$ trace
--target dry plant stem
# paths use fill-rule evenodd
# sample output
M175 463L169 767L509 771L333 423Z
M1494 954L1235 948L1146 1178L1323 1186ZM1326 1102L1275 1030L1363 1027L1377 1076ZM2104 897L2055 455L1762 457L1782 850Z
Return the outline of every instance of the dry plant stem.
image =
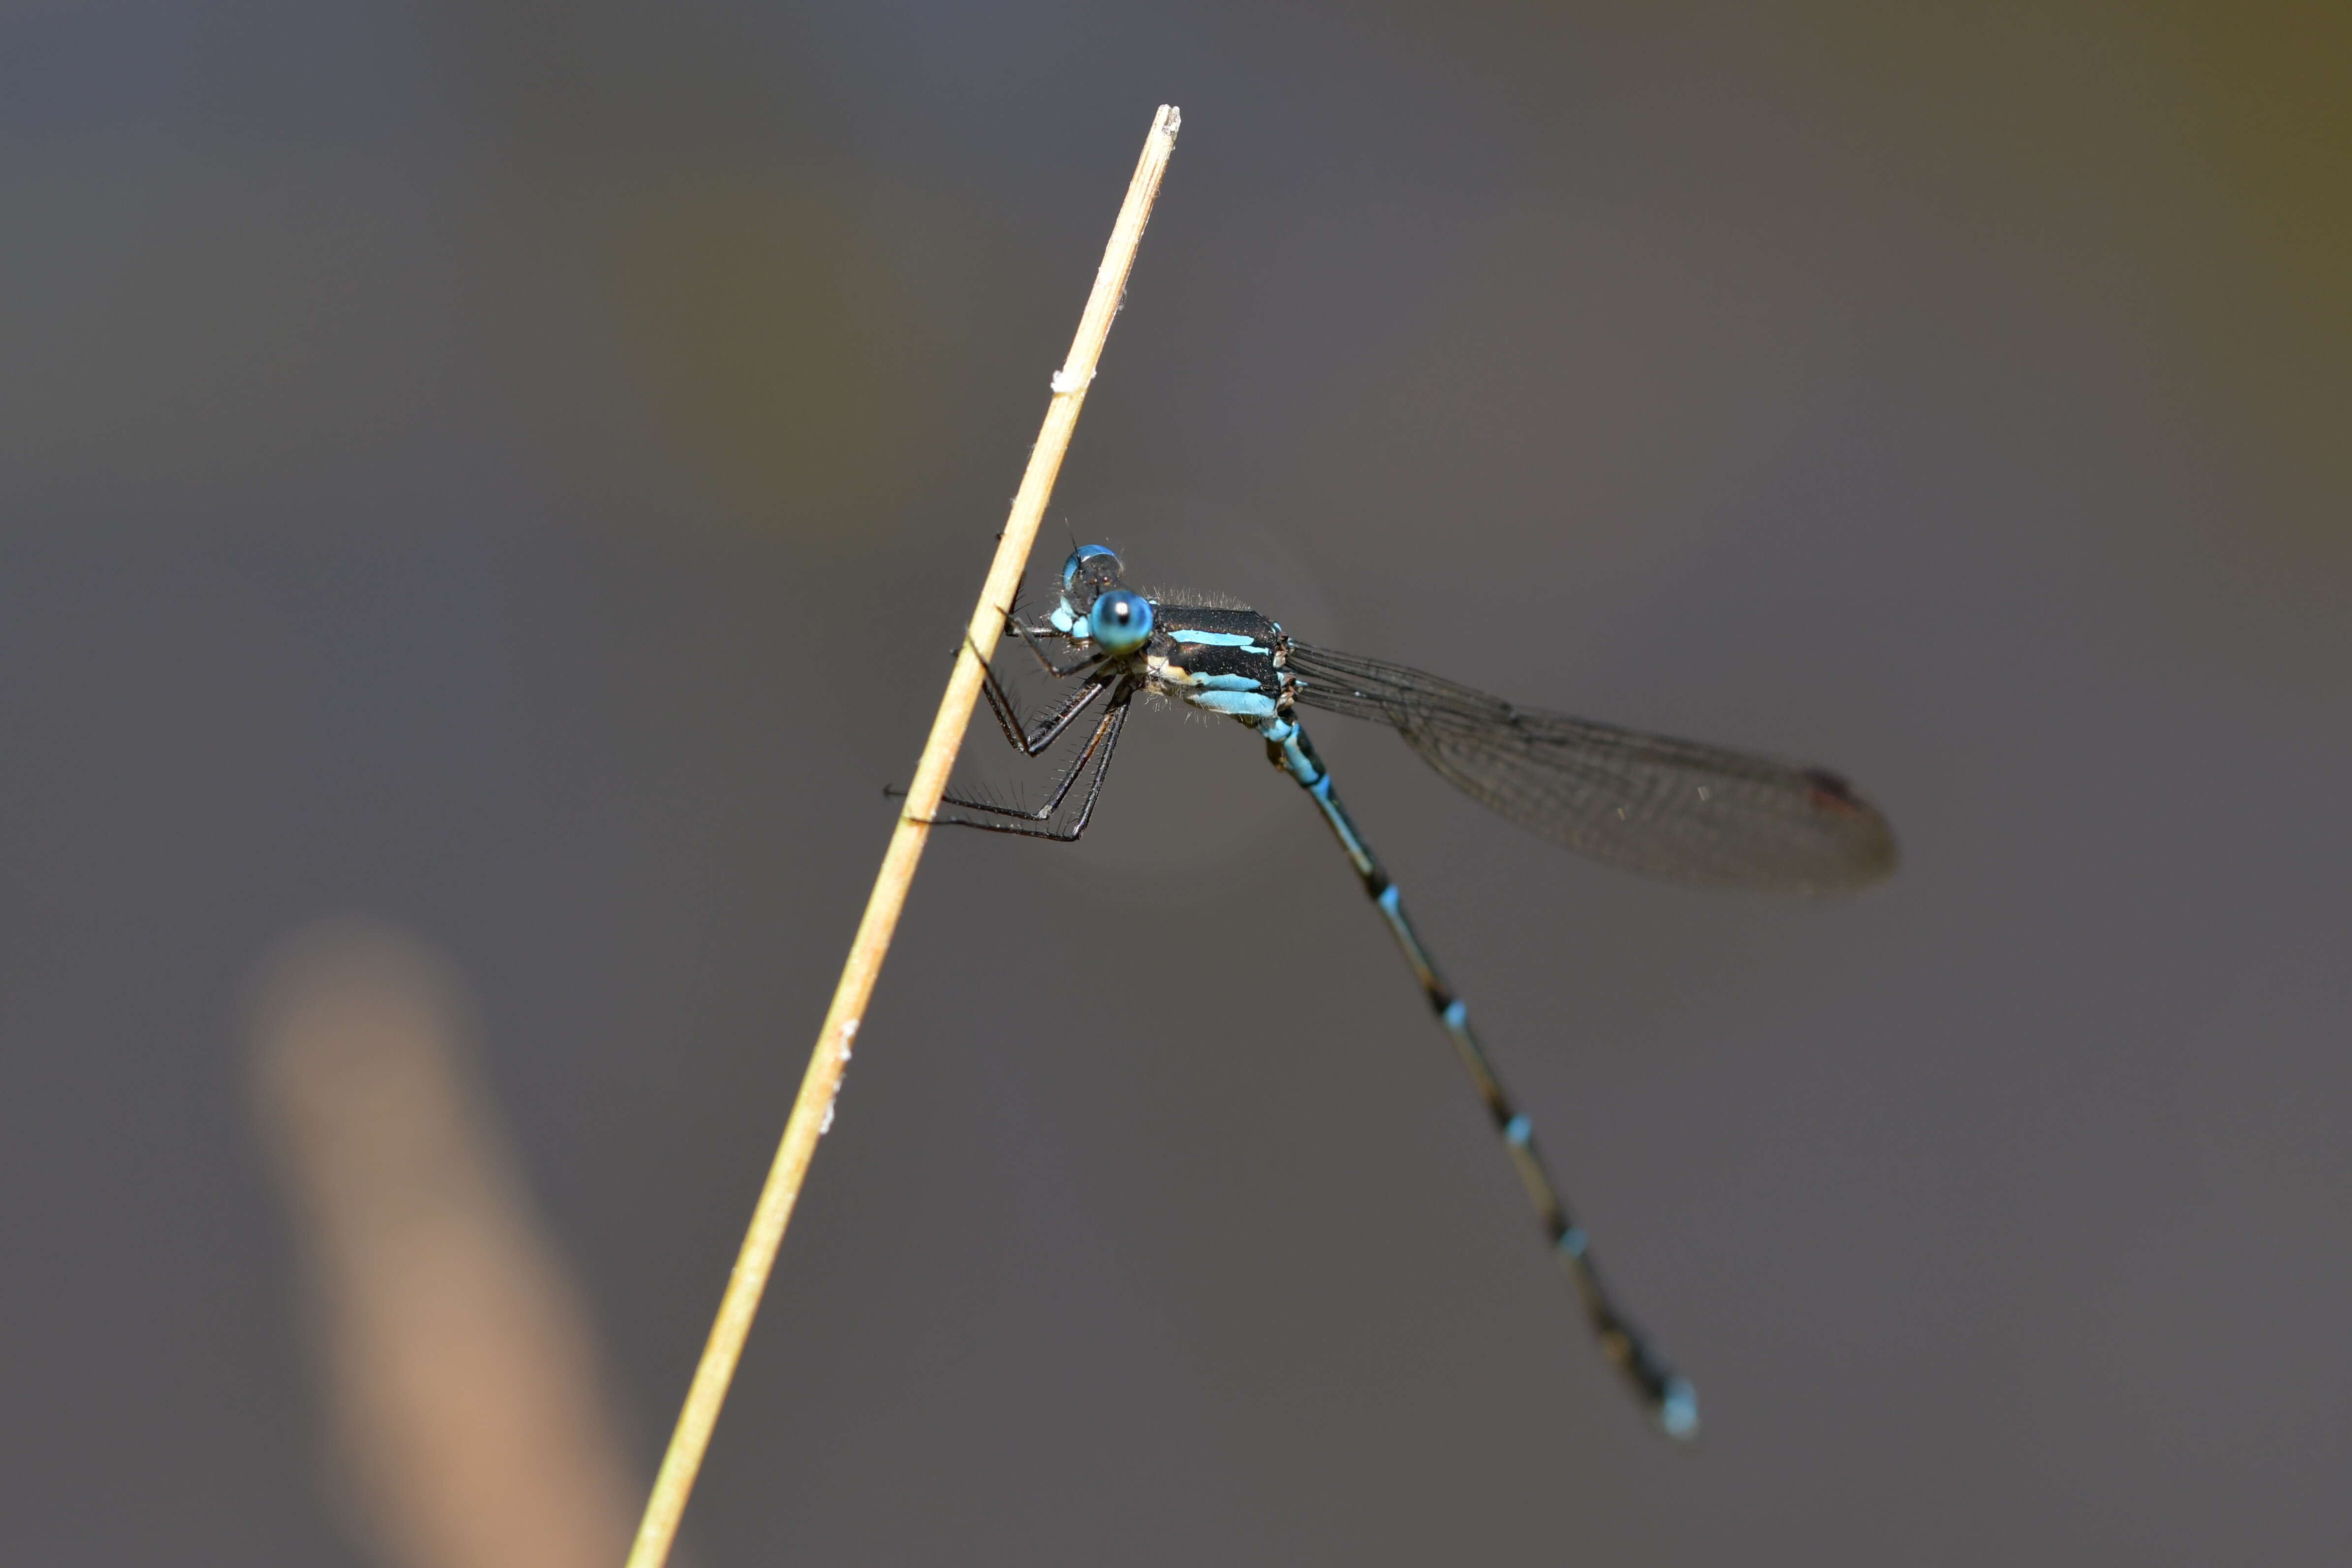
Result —
M1053 379L1053 397L887 850L635 1537L627 1568L659 1568L665 1562L820 1134L828 1124L853 1043L895 927L982 681L978 649L993 646L1001 632L1114 316L1181 122L1177 108L1163 105L1154 119L1063 369Z

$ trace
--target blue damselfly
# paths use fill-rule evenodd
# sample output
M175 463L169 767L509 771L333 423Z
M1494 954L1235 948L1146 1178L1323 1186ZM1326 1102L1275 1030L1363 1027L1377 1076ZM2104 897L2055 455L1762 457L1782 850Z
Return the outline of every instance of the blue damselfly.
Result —
M1112 550L1091 544L1075 549L1062 570L1056 606L1036 623L1008 613L1005 635L1019 637L1054 677L1076 683L1053 711L1024 723L994 670L987 668L982 689L1008 742L1033 758L1045 753L1097 701L1104 708L1082 750L1036 809L948 793L942 804L983 816L938 812L934 822L1069 841L1085 832L1132 699L1155 693L1238 721L1264 739L1271 761L1310 794L1390 928L1485 1105L1602 1346L1671 1437L1690 1438L1699 1424L1695 1392L1620 1310L1599 1275L1587 1241L1538 1154L1529 1120L1510 1100L1453 992L1402 909L1397 888L1345 809L1296 714L1307 707L1389 724L1446 779L1520 827L1604 862L1678 880L1818 894L1853 891L1884 878L1895 865L1895 844L1885 820L1834 773L1525 708L1404 666L1304 644L1255 610L1132 591ZM1082 776L1087 782L1074 811L1064 812Z

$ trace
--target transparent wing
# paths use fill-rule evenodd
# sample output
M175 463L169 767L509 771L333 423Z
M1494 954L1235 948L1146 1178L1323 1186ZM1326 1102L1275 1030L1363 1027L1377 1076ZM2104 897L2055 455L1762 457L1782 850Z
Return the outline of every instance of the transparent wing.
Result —
M1597 860L1635 871L1681 880L1817 893L1855 890L1885 877L1897 859L1891 830L1883 817L1834 773L1529 709L1403 666L1294 643L1287 660L1303 706L1391 725L1442 776L1518 826Z

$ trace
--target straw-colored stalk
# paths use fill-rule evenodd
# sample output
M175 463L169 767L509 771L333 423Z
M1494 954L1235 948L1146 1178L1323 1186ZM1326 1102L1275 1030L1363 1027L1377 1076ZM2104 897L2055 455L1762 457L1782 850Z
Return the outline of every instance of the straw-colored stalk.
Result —
M1052 379L1053 396L969 627L969 635L952 671L801 1086L638 1529L627 1568L660 1568L664 1564L818 1140L830 1117L871 994L982 685L979 649L993 647L999 638L1114 317L1180 125L1178 109L1162 105L1155 117L1064 365Z

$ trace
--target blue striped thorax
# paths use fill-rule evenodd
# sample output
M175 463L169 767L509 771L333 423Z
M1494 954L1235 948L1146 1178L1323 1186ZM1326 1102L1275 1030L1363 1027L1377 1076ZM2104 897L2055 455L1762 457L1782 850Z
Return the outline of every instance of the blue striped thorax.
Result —
M1278 624L1253 610L1174 603L1154 603L1155 632L1143 651L1145 675L1155 688L1204 710L1252 723L1273 719L1290 704L1290 678L1286 668L1289 645Z

